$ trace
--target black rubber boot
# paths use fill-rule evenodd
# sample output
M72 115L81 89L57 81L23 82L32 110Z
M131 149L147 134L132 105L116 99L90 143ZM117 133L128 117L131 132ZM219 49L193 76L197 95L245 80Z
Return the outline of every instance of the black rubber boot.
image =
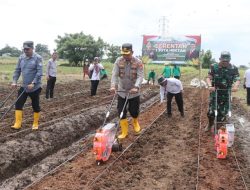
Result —
M214 118L209 118L209 121L205 129L205 133L206 132L210 131L214 124Z

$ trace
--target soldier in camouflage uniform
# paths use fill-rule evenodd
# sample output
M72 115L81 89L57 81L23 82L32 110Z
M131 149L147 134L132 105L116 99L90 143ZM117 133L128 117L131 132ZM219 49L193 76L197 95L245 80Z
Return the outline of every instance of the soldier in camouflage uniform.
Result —
M220 62L212 65L211 66L208 74L207 81L209 88L210 93L209 102L209 109L207 114L209 121L208 125L206 126L205 131L209 131L212 127L214 123L215 115L214 110L216 110L216 92L215 92L217 89L217 110L218 112L217 117L217 121L220 122L225 121L227 113L228 113L229 109L229 94L230 94L232 90L233 92L237 91L240 83L240 79L239 75L238 68L230 63L231 57L230 53L225 51L223 53L222 51L220 58Z

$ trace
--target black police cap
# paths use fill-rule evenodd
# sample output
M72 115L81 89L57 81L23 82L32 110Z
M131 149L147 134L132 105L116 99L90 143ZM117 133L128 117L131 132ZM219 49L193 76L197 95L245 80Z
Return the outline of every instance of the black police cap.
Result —
M122 46L121 54L126 55L130 54L133 50L132 49L132 44L128 43L124 43Z

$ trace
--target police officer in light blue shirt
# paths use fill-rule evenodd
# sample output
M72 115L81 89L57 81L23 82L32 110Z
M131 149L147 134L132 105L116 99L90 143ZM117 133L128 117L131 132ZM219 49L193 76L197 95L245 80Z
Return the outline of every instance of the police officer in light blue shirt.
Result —
M22 74L22 84L18 92L18 96L19 98L16 103L15 106L15 124L11 127L14 129L19 129L21 128L23 111L23 107L26 101L28 96L31 98L32 102L32 106L34 113L34 120L32 128L33 130L37 130L38 128L38 123L40 115L39 94L40 96L41 88L41 79L43 71L42 70L42 57L34 52L33 51L34 47L34 43L31 41L27 41L23 43L23 48L24 54L21 55L18 60L13 76L13 81L12 85L13 87L17 87L17 82L21 74Z

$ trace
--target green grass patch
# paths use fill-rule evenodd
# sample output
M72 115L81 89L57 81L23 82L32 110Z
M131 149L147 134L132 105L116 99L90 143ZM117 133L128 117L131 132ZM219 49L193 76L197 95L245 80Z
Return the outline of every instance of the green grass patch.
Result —
M58 64L57 71L58 71L57 82L68 82L72 80L77 80L75 79L81 80L83 77L83 68L81 67L75 67L69 66L67 60L58 60ZM12 76L18 60L18 58L0 58L0 82L3 83L10 83L12 80ZM202 80L206 81L207 73L208 73L208 69L202 69L201 73L197 68L190 66L180 66L181 72L181 81L182 81L184 85L189 85L191 80L194 78L198 78L201 76ZM155 69L157 79L161 74L163 72L164 66L165 65L155 64L146 64L144 68L144 77L147 81L148 74L151 69ZM240 69L241 83L240 88L238 92L234 93L234 96L236 96L244 100L246 99L246 90L244 90L242 86L243 82L243 79L245 70ZM108 74L110 80L112 72L113 64L114 63L107 62L102 62ZM44 60L44 65L43 70L44 76L46 71L46 67L48 60ZM46 83L46 77L43 77L43 83Z

